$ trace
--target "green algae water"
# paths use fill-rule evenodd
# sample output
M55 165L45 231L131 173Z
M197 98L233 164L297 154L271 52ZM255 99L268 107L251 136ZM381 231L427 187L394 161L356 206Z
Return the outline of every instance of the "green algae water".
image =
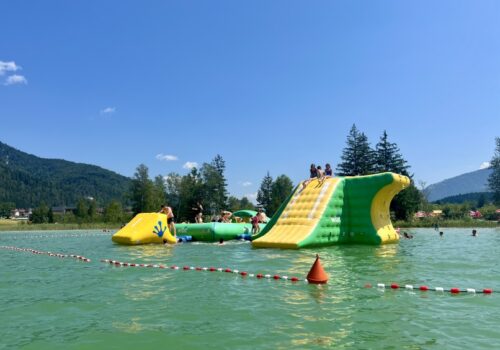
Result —
M0 245L85 256L93 260L88 263L79 260L0 249L0 349L301 349L461 349L465 348L484 349L500 348L500 293L489 295L461 293L457 295L447 293L365 288L365 284L390 283L424 285L431 287L490 288L500 292L500 229L480 229L478 237L471 237L471 229L445 229L443 238L433 229L408 230L415 238L398 244L381 246L344 246L299 250L253 249L248 242L228 242L222 246L208 243L188 243L175 246L119 246L111 242L111 233L96 231L36 232L0 233ZM316 286L302 282L244 277L234 273L182 270L182 266L227 268L254 273L305 277L314 260L316 252L320 254L323 266L330 278L328 285ZM99 261L109 259L132 263L179 265L181 270L151 268L117 267Z

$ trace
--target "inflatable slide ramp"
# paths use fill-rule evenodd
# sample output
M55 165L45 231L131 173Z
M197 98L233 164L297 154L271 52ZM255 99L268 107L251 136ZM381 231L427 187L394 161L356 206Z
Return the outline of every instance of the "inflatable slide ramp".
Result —
M253 247L267 247L296 249L306 247L323 246L346 243L353 243L376 244L396 242L399 238L390 221L389 208L392 198L400 191L409 185L410 180L405 176L387 173L366 176L325 178L322 182L314 178L304 189L301 183L282 205L261 233L252 241Z

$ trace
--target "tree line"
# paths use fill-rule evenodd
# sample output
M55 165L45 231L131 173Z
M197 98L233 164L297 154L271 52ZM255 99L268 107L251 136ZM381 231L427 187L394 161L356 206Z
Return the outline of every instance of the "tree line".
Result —
M55 215L50 207L43 203L33 210L32 222L96 222L119 223L128 221L132 215L142 212L157 212L163 203L172 207L178 220L192 222L197 201L204 206L205 221L224 210L234 211L242 209L255 209L255 205L246 197L240 199L228 194L225 173L225 162L221 155L216 155L211 162L202 164L200 168L193 167L188 174L182 176L174 171L165 176L158 175L152 179L149 176L149 168L143 164L138 166L130 184L126 202L115 200L110 202L101 213L97 213L97 202L84 197L78 201L74 212L61 216ZM388 134L384 131L374 149L370 145L367 136L353 125L347 137L346 145L342 152L341 159L336 168L336 175L341 176L367 175L382 172L392 172L408 176L411 180L411 185L398 194L391 203L391 210L394 219L409 221L416 211L431 207L427 202L424 189L419 190L415 185L413 175L409 173L410 166L401 153L397 144L389 141ZM292 193L294 186L292 181L285 173L273 179L268 171L263 179L257 192L257 206L263 208L269 217L273 215L286 198ZM493 193L493 204L500 204L500 137L495 138L496 148L490 165L493 171L488 180L489 186ZM445 211L447 217L456 217L465 214L464 206L459 210L453 206L448 206ZM0 216L8 216L8 212L15 207L13 202L0 203ZM130 213L123 207L131 207Z

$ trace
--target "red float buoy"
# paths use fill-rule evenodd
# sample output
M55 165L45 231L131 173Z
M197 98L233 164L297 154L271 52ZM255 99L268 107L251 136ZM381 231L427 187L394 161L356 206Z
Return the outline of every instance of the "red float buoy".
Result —
M328 279L328 277L323 268L321 264L319 259L319 255L317 253L316 258L316 259L311 268L307 276L307 279L309 283L316 284L323 284L327 283Z
M261 278L263 278L263 275L261 274L257 274L256 277L260 279Z
M483 289L483 293L486 294L492 294L493 290L491 289Z
M422 291L428 291L429 288L426 286L421 286L418 288Z
M395 283L394 283L392 284L391 285L391 289L398 289L399 287L399 285Z
M450 291L452 294L456 294L460 293L460 289L458 288L451 288Z

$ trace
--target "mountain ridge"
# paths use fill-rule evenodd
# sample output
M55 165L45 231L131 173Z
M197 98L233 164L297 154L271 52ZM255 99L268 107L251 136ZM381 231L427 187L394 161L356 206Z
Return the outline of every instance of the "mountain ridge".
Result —
M430 185L423 190L427 193L427 199L431 202L437 201L449 197L471 193L484 192L489 192L488 181L489 176L493 170L490 168L486 168L458 175Z
M33 207L39 205L42 201L49 205L73 205L82 197L93 197L101 204L107 203L114 199L124 203L131 179L122 175L95 165L72 162L67 160L42 158L16 149L0 141L0 202L13 202L19 207Z

